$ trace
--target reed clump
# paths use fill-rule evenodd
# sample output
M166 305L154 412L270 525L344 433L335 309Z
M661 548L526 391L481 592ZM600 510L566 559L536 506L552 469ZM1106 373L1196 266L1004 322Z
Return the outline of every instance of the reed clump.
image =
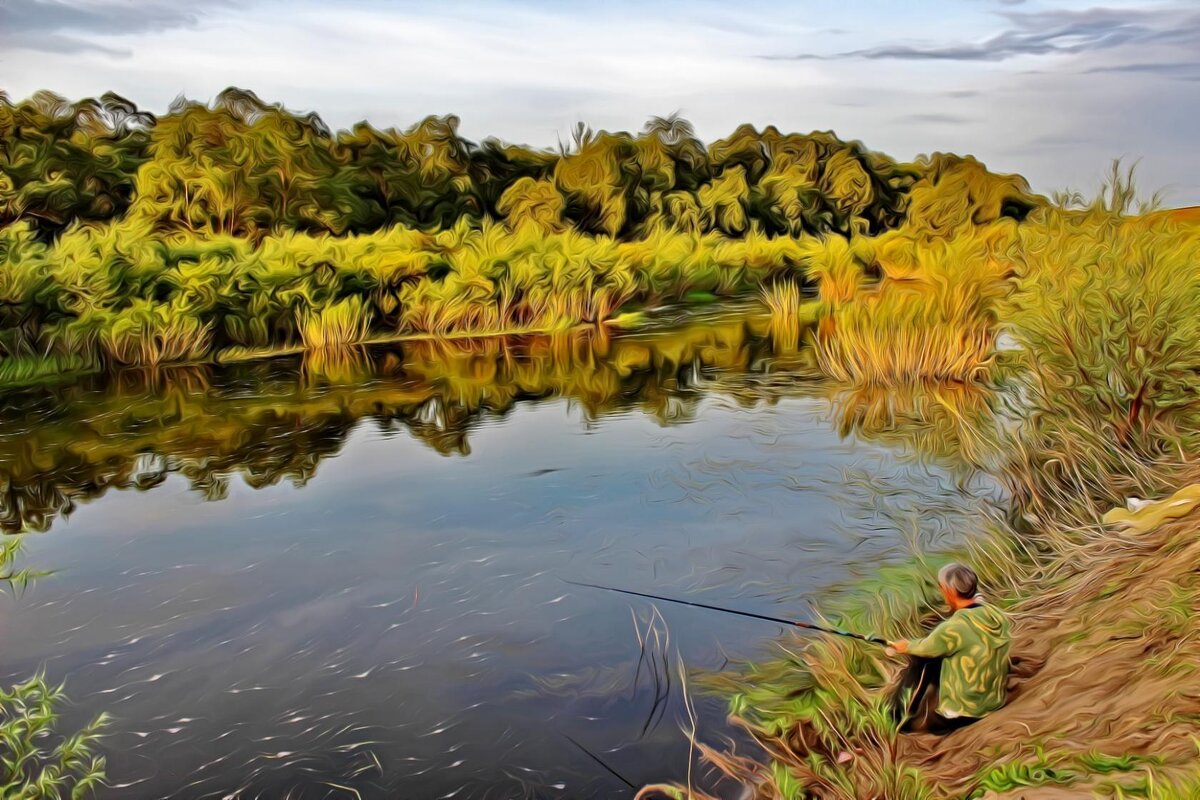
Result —
M986 379L993 363L999 327L998 302L1006 290L1003 264L995 255L993 236L968 232L948 241L909 242L911 260L917 265L910 277L902 280L886 277L875 283L856 286L852 295L836 292L833 296L845 298L831 303L828 318L815 342L820 367L837 381L849 384L894 386L915 382L977 382Z
M801 285L796 281L783 280L764 286L760 291L760 298L769 311L768 332L779 353L795 353L799 347L803 330L815 320L814 310L817 304L811 299L806 300Z
M299 325L299 335L304 347L310 349L343 348L363 342L369 336L371 312L362 298L353 296L319 309L302 313Z

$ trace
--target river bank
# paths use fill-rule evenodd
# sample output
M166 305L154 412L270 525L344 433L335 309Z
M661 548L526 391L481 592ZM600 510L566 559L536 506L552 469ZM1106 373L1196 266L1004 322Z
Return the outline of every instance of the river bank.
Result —
M1200 579L1194 567L1200 555L1194 484L1129 515L1129 522L1071 532L1069 548L1047 552L1043 541L1018 541L998 523L991 535L924 561L894 567L830 606L828 620L894 638L918 635L942 617L930 577L942 561L954 558L970 562L983 573L989 601L1004 607L1015 625L1007 705L972 726L945 736L896 733L883 703L883 690L901 665L871 647L834 641L780 643L790 655L706 679L707 687L731 699L732 723L749 733L770 756L770 762L706 747L706 757L755 798L978 798L1020 800L1077 797L1112 797L1186 800L1200 791L1200 692L1194 679L1200 667L1200 634L1194 621L1200 609ZM706 797L685 787L650 786L641 796ZM1175 508L1164 520L1162 508Z
M935 784L953 793L981 793L986 797L1034 798L1114 796L1168 798L1195 797L1200 788L1200 683L1200 633L1195 622L1200 608L1200 576L1195 569L1200 555L1200 523L1193 484L1132 514L1126 521L1090 531L1086 543L1020 584L1004 597L1014 621L1015 685L1007 706L978 724L948 737L904 737L904 751ZM1163 520L1160 510L1172 507L1181 518ZM997 741L1019 745L997 747Z

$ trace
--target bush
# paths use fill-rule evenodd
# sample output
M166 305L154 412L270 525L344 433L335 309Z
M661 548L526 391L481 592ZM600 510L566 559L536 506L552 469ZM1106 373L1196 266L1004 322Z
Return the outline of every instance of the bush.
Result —
M79 798L101 784L105 775L105 759L94 754L93 750L109 718L103 713L78 732L61 738L51 747L59 707L66 701L62 686L51 686L40 674L7 690L0 689L0 796L17 800L56 800L64 797Z
M1135 493L1145 497L1171 479L1169 466L1187 460L1185 454L1196 451L1200 426L1200 268L1200 234L1163 219L1154 222L1122 221L1115 213L1091 212L1053 212L1044 225L1022 227L1018 290L1005 314L1027 358L1028 400L1034 420L1019 465L1029 500L1044 498L1089 510L1091 516Z

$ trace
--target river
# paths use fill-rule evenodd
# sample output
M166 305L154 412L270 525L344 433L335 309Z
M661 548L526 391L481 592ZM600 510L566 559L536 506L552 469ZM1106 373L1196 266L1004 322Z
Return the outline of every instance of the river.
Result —
M601 583L775 615L806 617L814 604L888 562L960 537L990 484L953 455L987 398L845 395L823 382L804 347L774 342L762 318L721 314L620 337L590 333L502 340L426 342L227 366L132 372L4 393L0 432L0 522L9 533L25 531L15 566L47 573L22 590L0 594L0 678L7 684L42 669L72 697L61 724L78 727L102 710L114 715L104 746L110 785L99 797L324 797L620 797L632 794L624 784L684 778L690 756L685 699L695 704L699 738L717 742L728 733L722 700L700 693L685 676L770 652L784 631L777 625L600 592L565 581Z

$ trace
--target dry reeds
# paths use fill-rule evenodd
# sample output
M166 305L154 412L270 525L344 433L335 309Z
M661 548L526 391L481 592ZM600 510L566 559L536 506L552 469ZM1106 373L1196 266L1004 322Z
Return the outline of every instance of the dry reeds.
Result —
M760 289L760 297L770 312L769 325L769 334L778 350L785 353L794 352L798 349L803 324L802 315L802 307L804 300L801 288L795 281L778 281Z

